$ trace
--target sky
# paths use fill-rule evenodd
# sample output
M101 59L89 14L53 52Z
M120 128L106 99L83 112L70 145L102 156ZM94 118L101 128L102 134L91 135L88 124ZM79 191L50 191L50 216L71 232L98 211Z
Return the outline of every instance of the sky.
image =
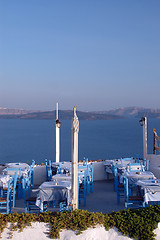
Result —
M136 106L154 108L160 108L159 98L160 80L160 0L154 0L39 0L0 0L0 107L29 109L38 110L54 110L58 100L60 109L72 109L74 105L77 105L77 109L86 111L115 109L121 107Z

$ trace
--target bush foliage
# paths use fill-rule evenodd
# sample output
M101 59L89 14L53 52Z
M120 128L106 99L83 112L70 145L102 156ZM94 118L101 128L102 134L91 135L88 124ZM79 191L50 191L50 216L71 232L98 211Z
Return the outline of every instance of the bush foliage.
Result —
M156 205L144 209L132 210L131 209L114 212L107 214L89 212L84 210L80 210L65 212L49 212L37 214L25 213L17 214L19 213L13 213L6 215L0 214L0 234L7 226L8 222L11 223L10 228L10 237L12 239L13 231L17 230L21 231L27 226L31 226L31 222L42 222L49 223L51 227L48 233L50 238L54 239L60 237L60 231L64 229L70 229L74 231L78 234L90 227L94 227L98 224L105 226L106 230L115 227L121 232L125 235L135 239L144 240L153 240L155 236L153 232L154 229L157 228L157 225L160 221L160 206Z

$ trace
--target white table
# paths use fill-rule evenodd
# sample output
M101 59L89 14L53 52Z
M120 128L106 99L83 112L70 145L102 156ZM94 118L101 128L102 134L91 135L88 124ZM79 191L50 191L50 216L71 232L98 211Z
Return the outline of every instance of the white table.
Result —
M63 174L57 174L52 176L52 181L55 180L67 181L71 181L72 180L72 176L71 175Z
M49 181L51 182L46 182L42 183L39 187L39 191L37 195L36 205L43 211L43 203L46 202L51 201L55 201L55 200L59 202L64 201L68 202L67 203L67 205L69 205L71 201L71 182L65 181L58 181L58 182L57 186L55 181Z
M54 181L58 180L59 182L59 180L64 181L70 181L71 183L72 179L72 175L64 174L57 174L52 176L52 182L54 179ZM81 173L82 172L78 173L79 179L79 183L82 183L84 177L84 173L85 172Z
M7 187L8 187L8 181L12 178L8 175L0 175L0 187L4 187L2 188Z
M160 201L160 180L141 180L137 181L136 185L141 187L141 188L144 192L144 198L146 203L148 204L149 201Z
M6 163L5 165L6 165L7 168L3 169L4 174L7 172L7 168L15 168L15 169L21 169L21 176L24 177L28 176L28 174L30 170L30 166L27 164L26 163ZM9 175L13 176L15 172L14 170L8 170L8 173Z
M128 178L130 184L134 184L139 180L147 180L151 179L152 180L156 179L156 178L152 172L148 171L144 171L140 172L136 171L126 171L124 174L125 177Z
M14 163L8 163L4 164L7 166L5 167L12 168L17 168L26 169L30 170L30 166L26 163L21 163L18 162Z

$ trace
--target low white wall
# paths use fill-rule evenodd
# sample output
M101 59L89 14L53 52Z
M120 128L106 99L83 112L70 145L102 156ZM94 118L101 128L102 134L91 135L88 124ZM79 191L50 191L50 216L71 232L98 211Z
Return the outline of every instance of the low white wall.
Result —
M34 169L34 185L39 185L46 181L46 166L45 165L41 166L37 166L37 164Z
M104 166L104 162L94 162L94 172L93 177L94 181L103 180L107 179L107 177Z
M39 185L44 182L46 181L46 167L45 165L41 166L37 166L37 164L34 169L34 185ZM102 180L106 180L107 179L105 170L104 165L104 163L102 162L94 162L94 176L93 174L94 181Z
M147 158L149 161L149 167L150 171L154 173L155 176L159 179L160 179L160 155L147 154ZM107 179L107 177L104 166L104 162L103 161L101 162L94 162L94 176L93 174L94 181L105 180ZM45 181L46 181L46 166L44 165L42 166L35 166L34 173L34 183L35 185L39 185Z
M159 180L160 178L160 155L149 154L148 153L147 158L149 161L149 169Z

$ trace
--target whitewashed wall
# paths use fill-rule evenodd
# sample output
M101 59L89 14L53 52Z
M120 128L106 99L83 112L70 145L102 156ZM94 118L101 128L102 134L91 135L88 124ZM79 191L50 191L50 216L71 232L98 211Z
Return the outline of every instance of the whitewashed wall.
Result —
M44 182L46 181L46 166L45 165L43 166L38 166L36 165L34 169L34 185L39 185Z
M150 171L154 173L155 176L159 179L160 179L160 155L149 154L148 153L147 158L149 161L149 167Z
M107 179L107 177L104 166L104 162L94 162L94 176L93 174L94 181L103 180Z

